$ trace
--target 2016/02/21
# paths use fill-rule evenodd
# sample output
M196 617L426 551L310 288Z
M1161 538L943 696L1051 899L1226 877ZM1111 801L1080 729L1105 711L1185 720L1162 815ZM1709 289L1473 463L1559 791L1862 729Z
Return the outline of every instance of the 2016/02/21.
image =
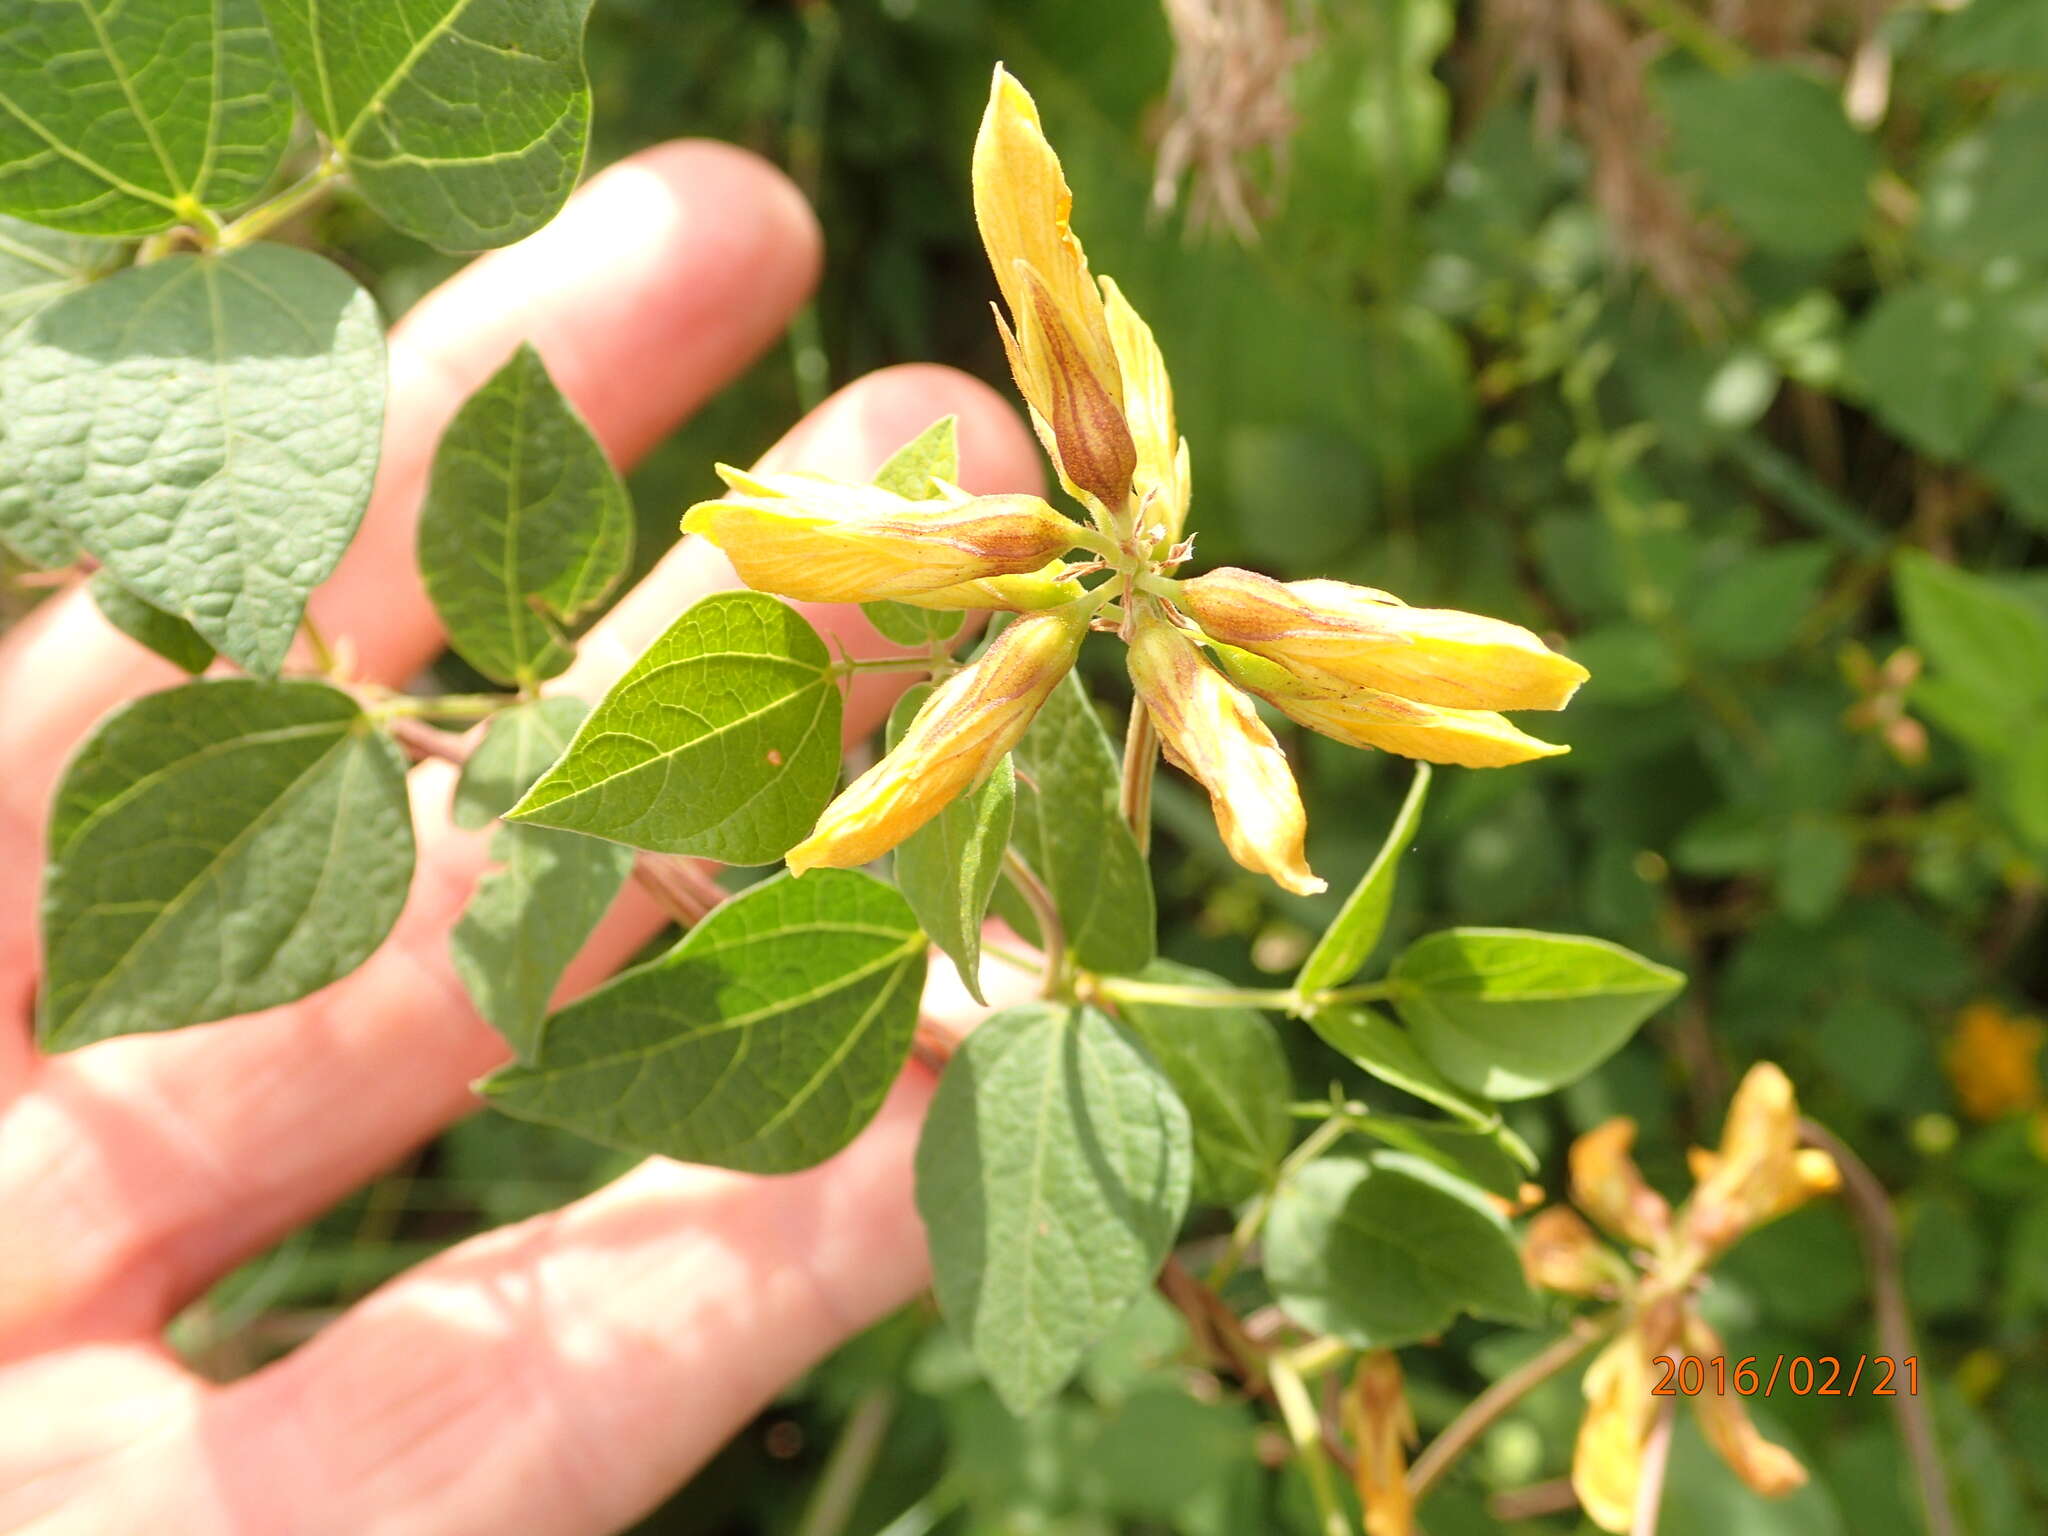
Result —
M1656 1356L1664 1374L1652 1388L1652 1396L1698 1396L1704 1393L1770 1396L1782 1379L1793 1396L1854 1396L1867 1365L1882 1374L1868 1390L1871 1396L1896 1396L1901 1389L1893 1383L1902 1374L1905 1395L1918 1395L1918 1357L1856 1356L1847 1386L1839 1385L1844 1363L1838 1357L1775 1356L1767 1378L1760 1369L1760 1357L1750 1356L1731 1363L1726 1357Z

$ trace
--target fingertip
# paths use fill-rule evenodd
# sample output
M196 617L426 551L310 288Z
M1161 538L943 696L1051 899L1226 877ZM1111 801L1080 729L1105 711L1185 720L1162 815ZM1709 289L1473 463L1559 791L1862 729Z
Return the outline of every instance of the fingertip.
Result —
M1044 479L1036 444L1020 416L1006 398L977 377L944 365L917 363L885 367L846 386L825 401L762 460L766 467L797 467L846 476L869 476L890 454L945 415L957 416L962 486L979 494L1044 491Z

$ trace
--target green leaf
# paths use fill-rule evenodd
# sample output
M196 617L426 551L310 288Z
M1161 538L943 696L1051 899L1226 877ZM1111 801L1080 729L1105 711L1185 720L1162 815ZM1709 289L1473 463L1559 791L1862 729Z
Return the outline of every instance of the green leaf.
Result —
M664 956L624 974L548 1019L534 1062L497 1072L483 1087L497 1108L631 1151L760 1173L788 1172L813 1165L843 1148L872 1117L909 1053L925 969L926 943L908 907L893 889L857 871L819 870L801 878L776 876L722 905Z
M64 1049L115 1035L195 1024L295 1001L349 973L379 947L403 906L413 870L413 842L402 757L349 696L322 683L231 680L193 683L142 698L104 719L69 764L54 803L42 916L46 977L40 1028L45 1046Z
M1318 1333L1333 1334L1360 1348L1392 1348L1419 1342L1444 1332L1462 1311L1509 1322L1529 1322L1533 1309L1512 1232L1479 1190L1429 1161L1400 1151L1319 1158L1282 1185L1265 1228L1265 1272L1276 1298L1291 1318Z
M1815 605L1835 556L1827 542L1815 540L1790 542L1746 553L1705 583L1694 600L1682 608L1685 623L1702 649L1712 656L1739 663L1767 660L1791 650L1801 625Z
M1867 214L1869 185L1880 166L1874 145L1847 122L1837 90L1790 67L1765 65L1726 77L1700 71L1663 81L1659 92L1671 129L1673 166L1698 176L1710 201L1724 209L1743 233L1765 249L1810 256L1827 256L1856 240ZM1798 153L1785 153L1786 145L1798 145Z
M1376 856L1332 923L1315 944L1296 977L1296 990L1307 996L1340 986L1357 975L1380 940L1393 901L1398 864L1417 834L1431 779L1430 764L1417 762L1409 790Z
M839 771L842 699L825 646L811 626L789 606L757 592L726 592L699 601L647 649L591 713L560 762L537 782L508 818L604 837L646 850L713 858L734 865L772 862L808 832L829 799Z
M1378 1080L1439 1107L1479 1129L1492 1129L1501 1123L1497 1108L1461 1090L1425 1059L1408 1033L1377 1011L1356 1003L1319 1007L1309 1015L1309 1024L1326 1043Z
M0 354L38 311L82 287L116 261L124 248L117 243L71 236L0 216ZM77 561L80 551L74 536L30 498L4 442L5 410L0 407L0 543L33 567L59 568Z
M1084 968L1108 974L1134 974L1149 964L1156 952L1156 913L1149 868L1119 810L1121 764L1078 677L1070 673L1054 690L1014 753L1019 783L1014 844L1053 895L1072 952Z
M605 913L631 871L635 854L618 844L550 828L504 826L493 837L489 856L499 867L483 877L450 937L454 969L480 1013L523 1060L534 1055L552 995L567 967ZM580 701L564 696L516 706L493 717L483 742L465 765L453 799L456 824L479 827L509 808L565 747L586 708Z
M969 1035L942 1075L916 1154L917 1202L930 1240L938 1303L1012 1413L1026 1414L1056 1393L1133 1299L1147 1289L1173 1243L1188 1202L1192 1163L1189 1118L1166 1077L1110 1020L1089 1007L1034 1004L999 1012Z
M231 210L255 198L273 175L288 141L292 118L290 92L254 0L30 0L12 5L0 26L0 210L80 235L138 236L201 220L206 210Z
M1847 362L1854 380L1882 422L1917 449L1938 459L1962 459L1985 434L2000 410L2010 341L2008 325L1995 306L1979 295L1946 292L1925 282L1889 289L1859 326L1850 343Z
M160 610L128 590L104 568L94 575L88 587L100 612L115 628L190 674L204 673L216 654L213 647L186 622Z
M401 0L368 8L303 0L262 0L262 7L299 97L372 206L399 228L445 250L466 251L505 245L541 227L562 206L580 174L588 136L590 97L583 63L583 34L591 0Z
M2048 533L2048 404L2027 397L2015 403L1995 424L1975 451L1973 464L2001 493L2009 510L2039 532Z
M1204 1204L1234 1205L1255 1195L1270 1182L1291 1140L1291 1074L1276 1031L1264 1015L1250 1008L1227 1006L1193 1008L1119 1000L1118 1012L1126 1028L1147 1048L1185 1105L1192 1123L1194 1164L1193 1199ZM1225 987L1222 977L1164 960L1155 960L1142 974L1144 980L1202 987Z
M1514 1199L1522 1187L1525 1165L1505 1151L1498 1136L1482 1130L1422 1118L1390 1115L1348 1116L1349 1128L1442 1168L1455 1177L1503 1198Z
M1406 948L1390 970L1397 1008L1423 1054L1454 1084L1495 1100L1536 1096L1577 1080L1612 1055L1644 1021L1684 986L1683 975L1603 940L1506 929L1456 928L1429 935Z
M2048 694L2048 623L2037 609L1996 583L1943 562L1920 550L1901 550L1893 562L1895 590L1907 637L1924 655L1935 678L1960 689L1988 715L1996 717L2037 706Z
M892 455L877 471L873 484L909 499L931 499L943 493L932 482L934 477L951 483L958 480L957 417L949 415L939 420ZM861 604L865 615L879 634L901 645L922 647L954 637L966 619L964 611L935 610L887 600Z
M440 441L420 522L417 547L421 576L453 646L475 668L498 681L528 686L562 672L575 653L562 628L593 610L609 594L631 563L634 521L626 489L587 424L557 388L536 350L524 342L509 361L462 406Z
M895 881L933 943L952 959L968 991L977 1001L986 1003L980 983L981 929L1002 870L1011 830L1015 798L1015 774L1006 756L982 785L954 800L895 850L893 866ZM892 750L931 690L930 685L919 685L905 692L892 713L887 732L887 743Z
M492 716L484 737L463 766L453 798L453 819L459 827L477 829L508 813L540 777L563 755L590 709L578 698L558 696L509 707Z
M42 310L0 360L0 395L8 402L8 446L28 495L62 521L131 591L180 618L252 673L274 675L300 622L307 593L332 571L360 522L377 465L385 390L383 333L374 302L345 272L318 257L280 246L256 245L221 256L174 256L111 277Z
M2032 92L2006 91L1985 103L1993 110L1981 130L1964 135L1934 157L1923 182L1922 217L1914 224L1913 237L1938 268L1978 272L2001 262L2037 263L2048 254L2048 178L2037 150L2043 133L2048 131L2048 99ZM1988 0L1974 0L1969 10L1981 12Z

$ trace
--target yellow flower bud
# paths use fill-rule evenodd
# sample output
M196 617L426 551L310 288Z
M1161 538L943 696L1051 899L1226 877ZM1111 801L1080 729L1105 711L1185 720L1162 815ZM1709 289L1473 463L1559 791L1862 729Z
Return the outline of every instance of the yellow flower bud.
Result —
M901 599L991 577L1039 573L1051 558L1072 547L1080 529L1039 498L1022 495L974 497L949 486L937 500L910 500L873 486L847 484L804 473L751 474L721 464L717 469L736 495L691 506L682 522L683 531L700 534L726 553L748 587L803 601L836 602Z
M1632 1271L1570 1207L1552 1206L1537 1213L1524 1233L1521 1254L1524 1274L1532 1286L1576 1296L1611 1294L1630 1279Z
M1362 1506L1367 1536L1413 1536L1413 1501L1406 1483L1407 1450L1418 1442L1417 1426L1405 1395L1403 1376L1397 1357L1391 1350L1372 1350L1362 1354L1342 1404L1343 1423L1356 1453L1354 1482Z
M1668 1203L1645 1182L1630 1152L1637 1129L1632 1119L1618 1116L1577 1137L1569 1152L1572 1199L1579 1208L1614 1236L1648 1249L1658 1249L1669 1235L1672 1217Z
M1747 1232L1793 1210L1816 1195L1830 1192L1839 1185L1839 1172L1825 1152L1799 1147L1798 1105L1790 1080L1776 1065L1764 1061L1749 1069L1732 1100L1718 1153L1695 1150L1691 1163L1698 1183L1688 1207L1688 1231L1711 1252L1718 1252Z
M1083 597L1085 590L1078 581L1061 577L1066 562L1055 559L1035 573L986 578L905 596L896 600L917 607L946 610L975 609L1016 612L1031 612L1061 606Z
M1720 1457L1752 1490L1765 1497L1784 1497L1808 1481L1804 1467L1789 1451L1763 1438L1748 1415L1742 1396L1726 1380L1725 1372L1709 1368L1703 1374L1704 1391L1690 1399L1704 1436ZM1683 1345L1686 1354L1704 1361L1727 1359L1726 1345L1698 1315L1688 1313L1684 1326ZM1715 1391L1717 1383L1730 1388L1724 1392Z
M1069 487L1115 512L1124 506L1137 460L1130 429L1124 420L1124 393L1117 353L1103 301L1070 225L1072 197L1056 155L1045 138L1035 103L1021 85L998 65L973 155L972 183L977 223L1012 322L1002 330L1013 370L1047 448Z
M1110 335L1122 374L1124 413L1137 457L1132 482L1138 528L1160 530L1155 547L1161 550L1178 540L1184 528L1191 492L1187 442L1176 430L1171 383L1154 335L1111 278L1099 278Z
M1088 628L1088 614L1078 606L1024 616L1011 623L973 664L946 680L920 708L895 749L849 785L825 810L811 836L786 854L787 865L795 875L817 867L855 867L871 861L908 838L960 794L982 783L1022 736L1046 698L1072 666Z
M1286 890L1311 895L1328 887L1307 868L1304 849L1306 818L1286 757L1248 698L1206 663L1194 641L1149 605L1141 612L1129 652L1129 668L1139 697L1151 715L1167 759L1202 783L1209 793L1218 828L1231 855L1244 867L1270 876Z
M1512 624L1452 610L1410 608L1376 590L1328 580L1283 583L1251 571L1225 566L1184 583L1179 602L1211 638L1254 651L1307 678L1373 689L1426 705L1469 710L1560 709L1589 674L1582 665L1549 649L1535 634Z
M1570 749L1529 736L1496 712L1432 707L1371 689L1346 686L1293 673L1279 663L1241 648L1219 643L1212 647L1220 665L1233 682L1267 700L1298 724L1360 749L1376 749L1430 762L1479 768L1508 766L1565 753Z

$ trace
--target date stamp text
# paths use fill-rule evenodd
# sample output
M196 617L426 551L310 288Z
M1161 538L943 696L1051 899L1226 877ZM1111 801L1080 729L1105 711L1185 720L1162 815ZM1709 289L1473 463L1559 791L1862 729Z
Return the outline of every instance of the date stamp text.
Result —
M1769 1397L1779 1390L1798 1397L1856 1396L1859 1391L1868 1396L1919 1395L1919 1363L1916 1356L1747 1356L1733 1361L1723 1356L1707 1357L1662 1355L1653 1361L1661 1373L1651 1392L1656 1396L1736 1395Z

